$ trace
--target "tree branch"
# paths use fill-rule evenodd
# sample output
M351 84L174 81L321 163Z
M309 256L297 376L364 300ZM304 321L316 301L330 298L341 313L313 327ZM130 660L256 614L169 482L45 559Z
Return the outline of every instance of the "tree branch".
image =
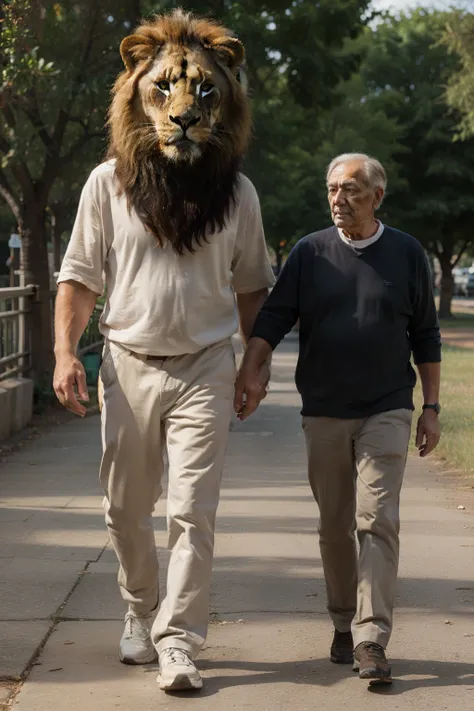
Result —
M441 251L437 242L433 242L431 245L431 248L435 256L440 260L441 260Z
M78 123L86 132L88 129L88 125L84 119L82 117L78 116L69 115L69 122L74 123Z
M0 134L0 150L3 154L7 155L8 154L10 150L10 146L7 140L4 136Z
M100 132L96 131L96 132L87 133L79 139L76 142L65 155L61 157L60 162L62 167L70 161L76 154L80 150L87 144L89 140L96 138L104 138L104 132Z
M20 158L11 166L11 172L19 184L25 196L31 197L34 192L34 184L26 162ZM15 130L17 122L13 112L8 104L4 104L1 108L3 114L8 125L11 129ZM7 145L3 142L7 139L3 139L2 146Z
M10 128L15 129L16 127L16 119L12 110L8 103L6 103L1 106L5 119L7 123Z
M3 171L0 169L0 194L8 204L19 226L22 226L21 204L10 185Z
M60 154L65 133L82 79L83 73L92 50L94 39L94 29L100 15L100 7L96 4L95 0L91 0L89 7L90 13L90 22L85 31L86 42L80 63L79 69L73 82L70 96L64 108L60 108L52 136L52 145L51 150L45 161L39 182L41 200L45 203L55 179L61 162Z
M467 238L464 242L456 258L452 264L452 268L456 267L470 243L473 241L472 238Z
M52 147L52 139L47 130L42 120L35 88L34 86L28 93L28 99L30 104L30 108L23 107L23 109L36 130L43 144L48 151L50 151Z
M94 29L99 17L100 9L95 1L93 0L90 5L91 17L90 25L86 30L85 36L86 38L86 42L79 69L73 83L74 89L71 93L71 96L68 108L67 113L70 114L77 95L77 90L82 80L83 73L89 59L92 49L94 41Z

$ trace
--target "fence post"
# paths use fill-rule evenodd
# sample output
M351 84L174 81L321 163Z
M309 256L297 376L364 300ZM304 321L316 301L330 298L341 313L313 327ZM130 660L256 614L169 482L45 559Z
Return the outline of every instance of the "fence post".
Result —
M27 350L31 350L26 348L27 342L26 317L27 316L26 311L27 301L25 297L20 297L18 303L20 312L18 319L18 349L19 353L23 353ZM19 283L20 287L25 287L24 271L21 268L19 278ZM25 358L21 357L19 360L19 366L21 369L20 373L23 375L25 371Z

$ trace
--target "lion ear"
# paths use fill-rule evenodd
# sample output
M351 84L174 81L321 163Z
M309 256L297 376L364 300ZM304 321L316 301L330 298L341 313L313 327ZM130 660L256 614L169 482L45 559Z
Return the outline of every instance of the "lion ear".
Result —
M212 50L217 53L219 58L227 67L233 71L237 71L238 67L243 64L245 57L245 52L243 44L237 38L226 36L225 36L214 39L211 45Z
M122 41L120 47L120 53L126 68L130 74L134 71L139 62L150 59L156 47L156 43L145 35L135 34L125 37Z

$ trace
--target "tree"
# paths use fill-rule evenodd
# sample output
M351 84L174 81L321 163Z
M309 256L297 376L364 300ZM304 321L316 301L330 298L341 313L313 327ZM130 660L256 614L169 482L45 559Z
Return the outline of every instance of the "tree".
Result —
M50 281L47 254L46 212L55 183L61 176L67 178L72 165L91 141L96 141L96 155L100 155L104 137L104 121L110 87L116 74L121 68L121 61L117 50L119 41L137 19L136 14L140 9L136 0L118 3L113 0L63 0L57 3L50 0L8 0L3 4L0 43L0 195L7 203L17 223L22 239L23 270L26 282L37 285L39 289L32 326L32 349L34 371L38 381L49 383L53 368Z
M458 60L441 42L448 14L433 11L417 10L411 14L388 20L371 32L367 56L362 64L361 73L366 89L369 105L382 111L397 122L401 130L400 140L401 148L396 154L401 182L397 186L389 185L390 190L384 205L385 218L403 230L412 232L432 255L438 258L442 272L439 315L444 318L452 317L451 302L453 291L452 269L474 241L473 219L474 211L474 140L463 142L453 142L458 117L446 106L444 85L459 67Z
M474 136L474 14L468 12L456 11L449 18L441 40L451 53L459 56L460 64L458 70L452 73L447 82L446 99L448 104L460 115L459 128L459 138L468 138Z

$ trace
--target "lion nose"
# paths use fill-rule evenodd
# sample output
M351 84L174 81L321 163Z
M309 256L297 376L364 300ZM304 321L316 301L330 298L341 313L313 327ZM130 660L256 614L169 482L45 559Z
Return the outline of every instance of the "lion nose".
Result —
M182 129L184 133L192 126L198 124L200 120L200 116L190 117L185 115L177 116L170 115L169 120L177 125Z

